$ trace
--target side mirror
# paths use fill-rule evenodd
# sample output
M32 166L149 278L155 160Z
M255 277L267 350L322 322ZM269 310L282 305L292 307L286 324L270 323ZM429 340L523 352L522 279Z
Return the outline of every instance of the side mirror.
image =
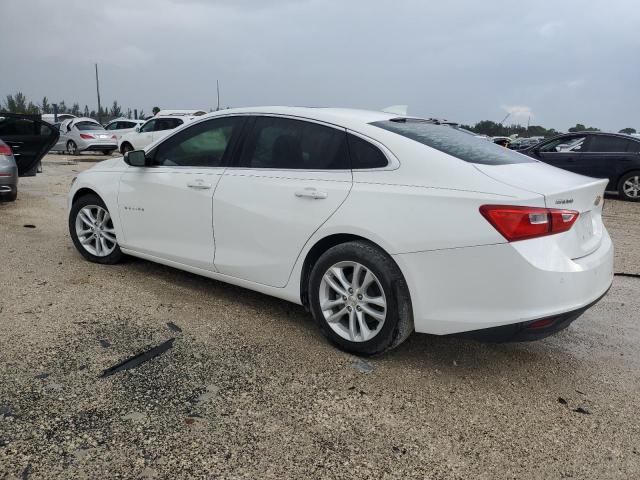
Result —
M136 167L142 167L146 166L146 158L144 150L131 150L133 151L126 152L124 156L124 160L128 165Z
M138 132L140 131L140 126L136 126L135 131Z

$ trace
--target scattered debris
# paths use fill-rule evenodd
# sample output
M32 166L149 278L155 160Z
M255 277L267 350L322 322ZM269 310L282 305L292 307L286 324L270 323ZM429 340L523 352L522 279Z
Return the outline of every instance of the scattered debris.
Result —
M108 340L104 339L99 339L100 346L101 345L103 348L107 348L111 347L111 343Z
M583 414L591 414L591 412L586 406L582 405L579 406L572 411Z
M205 393L201 394L196 400L197 403L205 402L211 399L217 395L219 391L219 387L218 387L214 385L207 385Z
M22 472L21 475L21 480L27 480L31 474L32 472L32 467L30 463L29 463Z
M24 224L23 226L24 228L28 228L35 229L36 227L35 225L31 224Z
M0 417L9 417L14 416L13 412L11 410L8 406L0 405Z
M568 403L566 399L562 397L558 397L558 402L563 405L567 405Z
M44 372L35 376L36 379L47 379L45 378L49 377L49 373Z
M362 373L366 374L370 373L374 370L374 366L370 363L365 360L361 359L357 359L359 360L352 362L352 366Z
M171 338L161 344L146 351L136 355L126 360L103 371L100 378L103 378L114 374L120 371L134 368L147 361L159 355L172 348L175 338Z
M190 417L189 417L184 420L184 421L187 425L191 425L195 423L195 419Z
M144 420L147 417L145 413L141 412L130 412L122 417L123 420L130 420L135 422Z
M167 325L169 329L175 332L180 333L182 332L182 330L179 326L174 323L170 321L171 322L167 322Z
M618 276L634 278L640 278L640 274L629 273L621 272L617 272L619 273L614 273L614 276Z
M401 448L397 446L392 446L392 450L394 453L395 454L399 456L406 454L406 448Z
M585 393L577 389L575 391L580 394L582 395L586 395Z

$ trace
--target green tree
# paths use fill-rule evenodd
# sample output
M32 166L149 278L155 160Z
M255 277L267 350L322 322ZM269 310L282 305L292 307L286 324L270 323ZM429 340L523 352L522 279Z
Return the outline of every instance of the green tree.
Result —
M619 131L619 133L630 134L632 134L637 133L635 128L628 127Z
M27 101L25 96L22 92L18 92L14 95L10 94L6 96L6 101L5 106L6 110L12 113L28 113L28 108Z
M64 101L65 100L63 100L58 103L58 113L68 113L68 109Z
M154 106L152 110L154 116L158 114L160 111L161 110L160 107L156 106Z
M90 112L88 106L89 105L85 105L84 109L83 114L84 117L88 117L90 116Z
M52 113L52 107L49 102L46 96L42 98L42 102L40 106L40 108L43 114L48 114Z
M110 111L109 114L112 118L117 118L122 116L122 110L117 101L114 100Z
M74 103L71 108L70 112L71 114L76 116L80 116L81 114L80 108L78 103Z
M583 124L581 124L577 123L575 127L572 127L567 130L570 132L593 131L600 131L598 128L594 127L587 127Z

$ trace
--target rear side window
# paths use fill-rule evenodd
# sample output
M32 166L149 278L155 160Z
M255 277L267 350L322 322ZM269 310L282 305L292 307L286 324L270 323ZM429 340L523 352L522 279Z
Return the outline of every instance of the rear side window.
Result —
M640 153L640 142L638 141L629 141L629 146L628 144L627 152L636 153Z
M367 141L349 133L348 138L349 150L351 158L351 164L353 169L366 169L386 167L388 165L388 161L385 155L379 148Z
M154 130L155 131L160 131L173 129L181 125L184 122L180 119L172 118L161 118L156 120L156 124Z
M418 119L403 119L399 121L390 120L374 122L371 125L393 132L465 161L472 163L495 165L536 162L531 158L515 152L486 140L477 138L447 125L442 125Z
M589 147L590 152L608 153L615 152L627 152L630 141L624 138L612 136L592 135Z
M83 121L85 122L79 122L75 124L75 128L80 131L105 130L104 129L100 124L93 122Z
M274 117L257 117L243 148L240 161L241 165L250 168L295 169L325 170L344 169L350 169L347 142L347 136L345 131L309 122L291 119Z

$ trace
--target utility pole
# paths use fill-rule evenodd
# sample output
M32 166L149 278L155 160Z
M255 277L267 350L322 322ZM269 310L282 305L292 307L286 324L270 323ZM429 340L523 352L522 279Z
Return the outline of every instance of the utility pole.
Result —
M98 117L98 122L101 123L101 106L100 95L99 86L98 69L97 62L95 65L96 86L97 91L98 111L97 113Z
M217 88L217 106L216 111L219 111L220 109L220 95L219 82L220 81L216 80Z

